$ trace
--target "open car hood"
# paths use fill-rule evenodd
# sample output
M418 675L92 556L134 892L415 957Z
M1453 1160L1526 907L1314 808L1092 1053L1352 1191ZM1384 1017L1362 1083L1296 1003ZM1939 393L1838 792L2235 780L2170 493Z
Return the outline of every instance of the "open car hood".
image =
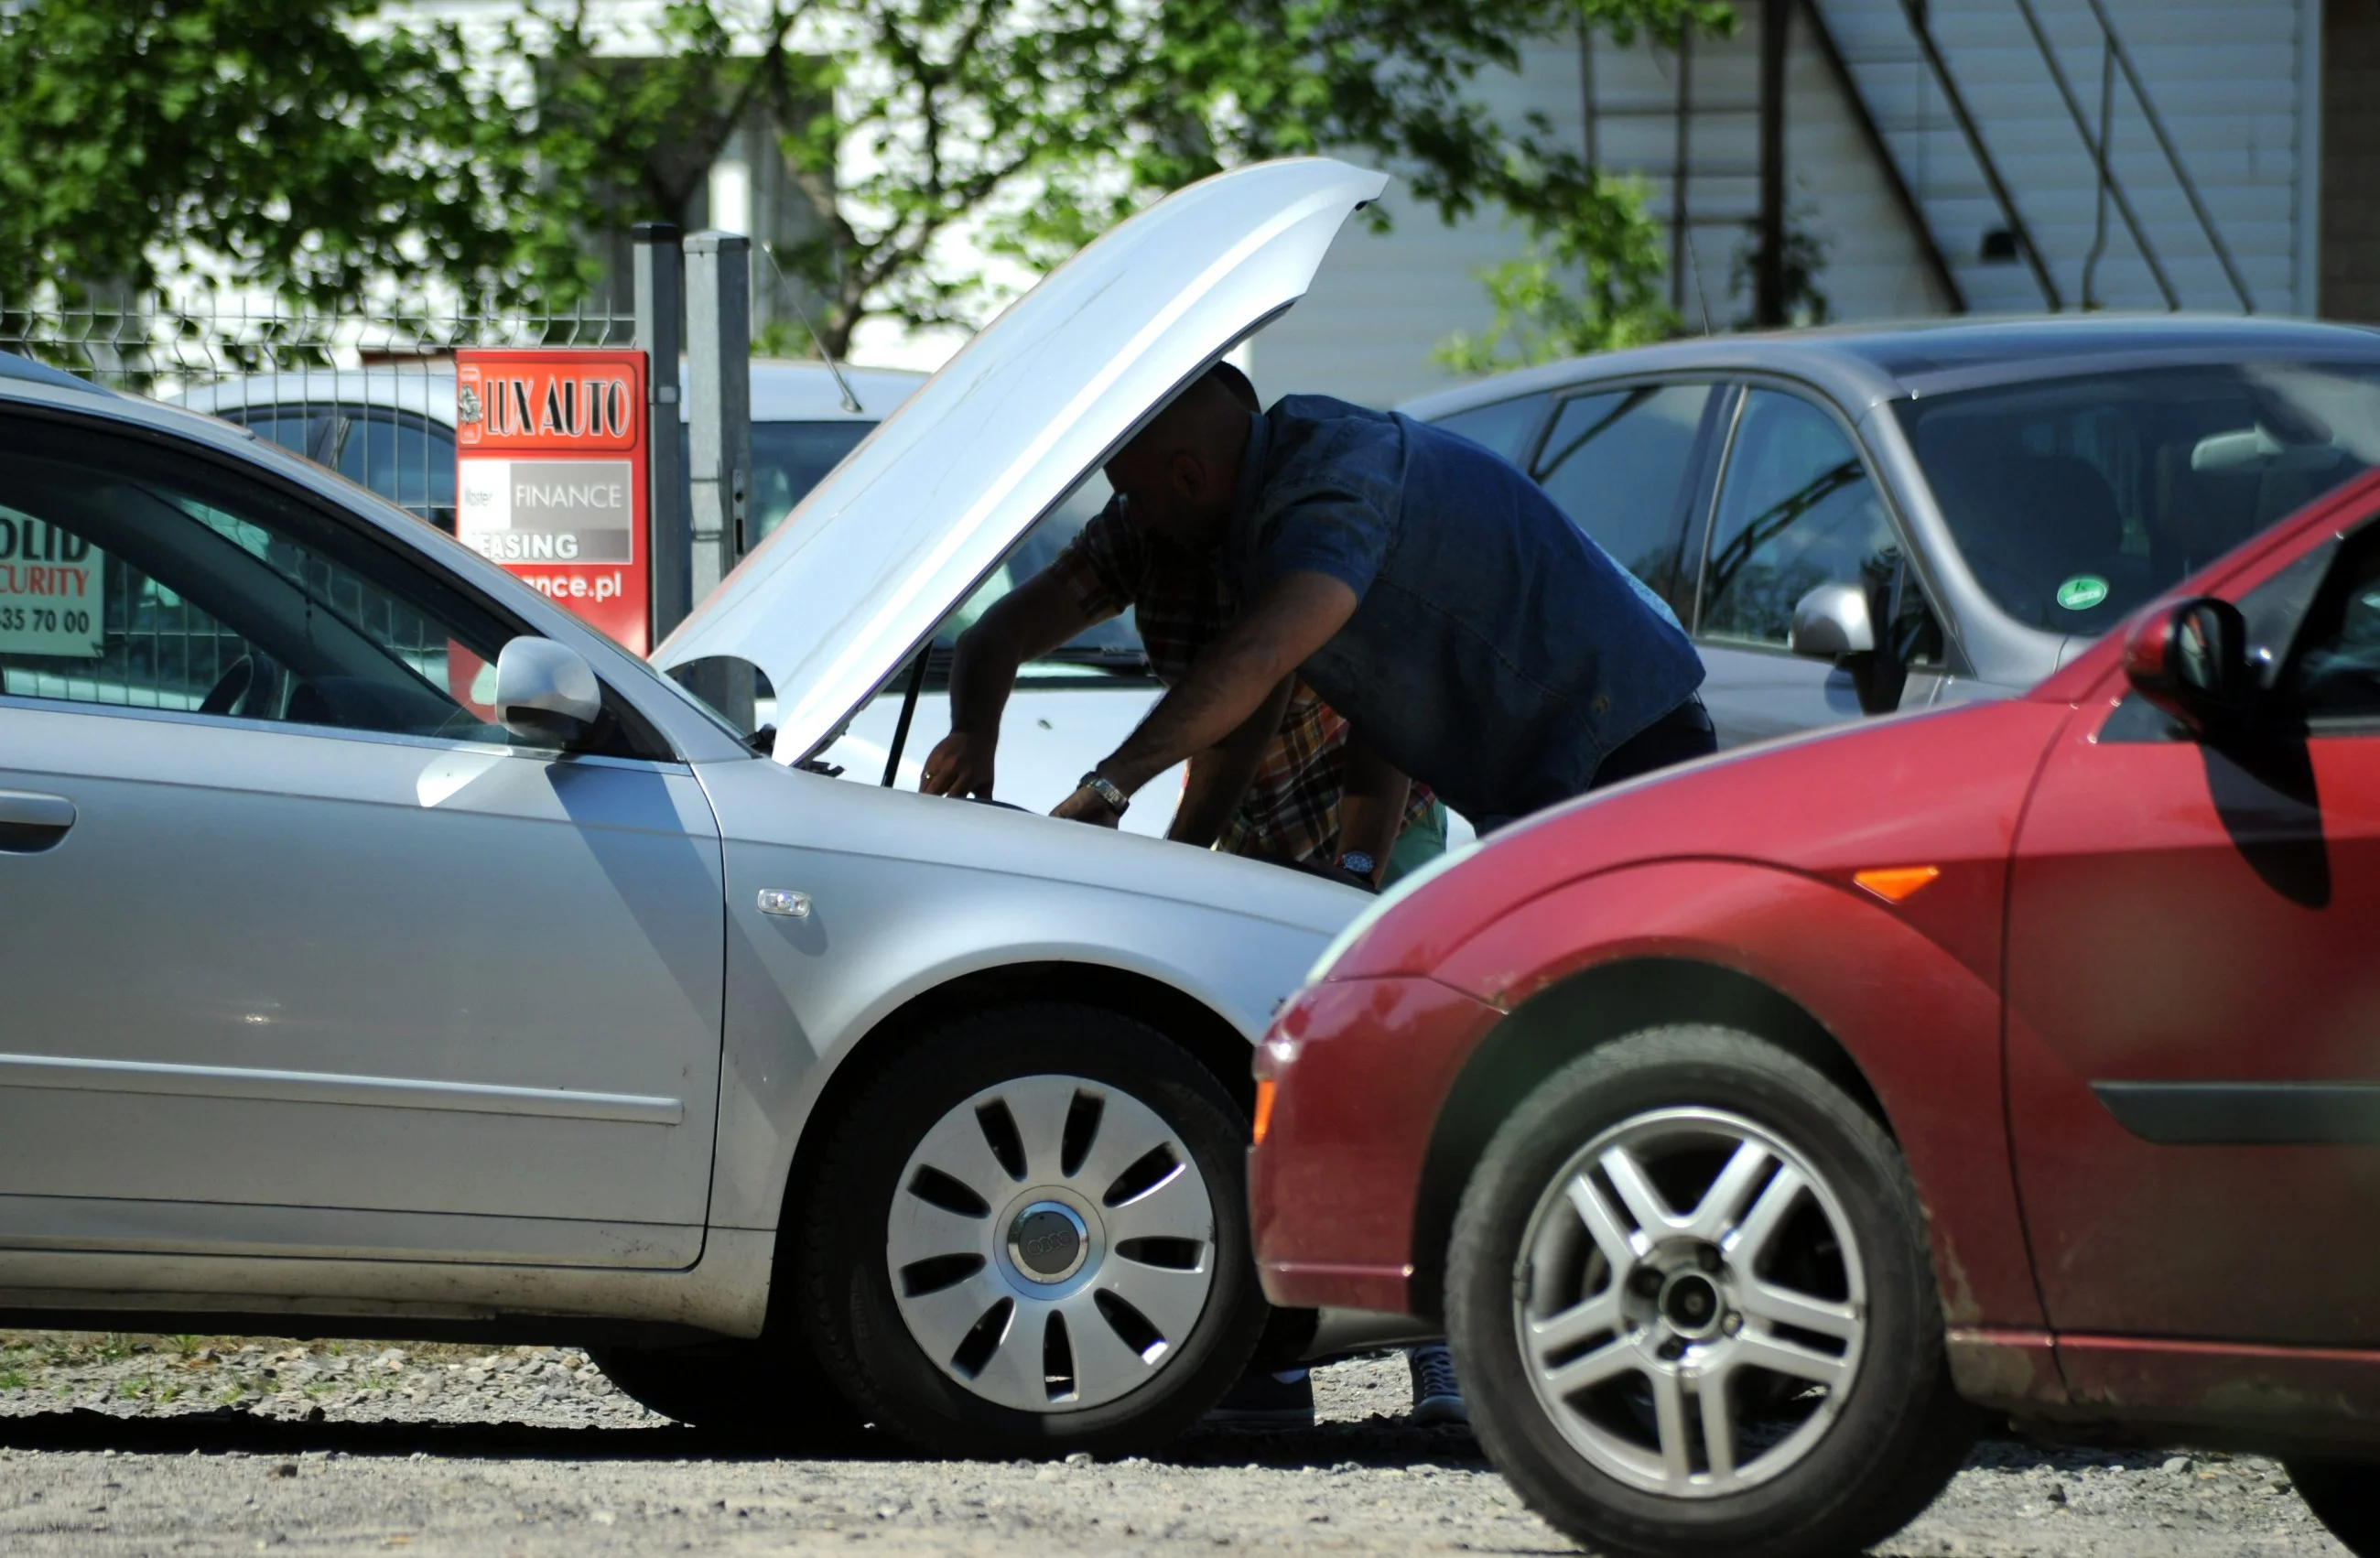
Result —
M1259 325L1300 298L1346 216L1382 192L1386 176L1328 159L1287 159L1233 170L1184 189L1099 238L1006 309L847 457L652 654L662 670L717 656L747 660L765 671L777 695L777 759L790 764L816 752L994 567L1015 542L1184 384Z

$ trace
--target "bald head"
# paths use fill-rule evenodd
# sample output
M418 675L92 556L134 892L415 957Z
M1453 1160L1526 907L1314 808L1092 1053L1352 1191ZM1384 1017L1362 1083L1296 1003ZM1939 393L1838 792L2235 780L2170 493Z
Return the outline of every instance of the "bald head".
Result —
M1125 499L1125 517L1148 531L1200 550L1210 548L1220 539L1234 496L1251 415L1257 410L1255 391L1242 372L1220 363L1191 384L1108 461L1104 470L1113 489Z

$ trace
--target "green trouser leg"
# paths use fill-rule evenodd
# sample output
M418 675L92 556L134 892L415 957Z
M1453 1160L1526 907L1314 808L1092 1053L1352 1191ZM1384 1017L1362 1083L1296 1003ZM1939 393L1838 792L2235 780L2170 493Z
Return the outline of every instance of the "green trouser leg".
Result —
M1426 816L1404 826L1392 847L1381 883L1384 889L1445 853L1447 835L1447 810L1442 802L1433 800Z

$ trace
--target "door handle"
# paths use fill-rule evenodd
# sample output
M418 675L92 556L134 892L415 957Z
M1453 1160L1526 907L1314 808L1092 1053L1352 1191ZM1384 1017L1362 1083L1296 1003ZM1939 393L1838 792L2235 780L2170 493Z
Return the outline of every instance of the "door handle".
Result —
M77 809L67 797L33 792L0 789L0 852L26 854L42 852L55 846L77 820Z

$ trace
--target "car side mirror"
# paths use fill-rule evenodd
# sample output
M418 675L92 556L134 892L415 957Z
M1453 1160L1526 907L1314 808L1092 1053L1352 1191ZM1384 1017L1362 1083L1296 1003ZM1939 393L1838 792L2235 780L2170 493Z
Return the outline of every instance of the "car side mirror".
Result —
M2195 598L2161 609L2134 627L2125 647L2124 668L2131 686L2146 701L2180 721L2195 739L2214 741L2236 731L2250 716L2256 694L2254 673L2248 657L2246 619L2235 605L2214 598Z
M532 744L569 747L585 739L602 714L601 688L590 666L577 651L552 639L523 635L506 642L498 655L494 705L497 721L513 736Z
M1898 709L1906 681L1906 669L1895 657L1879 647L1867 589L1858 584L1839 582L1817 586L1803 596L1795 606L1788 645L1796 654L1829 661L1849 675L1863 712L1873 716Z
M1793 653L1834 662L1846 655L1872 653L1877 646L1866 590L1860 585L1838 582L1817 586L1804 594L1795 605L1789 641Z

